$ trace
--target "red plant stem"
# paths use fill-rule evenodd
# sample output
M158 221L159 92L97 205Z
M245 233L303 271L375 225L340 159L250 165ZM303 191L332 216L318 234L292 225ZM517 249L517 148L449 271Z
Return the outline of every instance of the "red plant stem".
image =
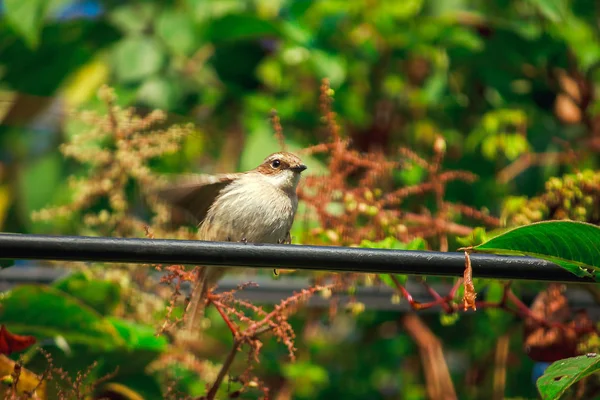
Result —
M457 279L457 280L452 288L449 293L447 297L450 300L454 299L458 290L463 282L463 279L461 278Z
M414 300L412 296L404 287L394 275L390 275L390 277L394 283L397 288L407 300L413 310L418 310L427 309L435 306L440 305L445 308L450 307L451 309L450 303L451 299L443 298L436 293L437 297L436 301L426 303L422 303ZM450 309L449 313L454 310Z
M271 312L264 316L262 320L255 322L246 329L244 333L245 334L251 337L255 335L258 329L265 325L271 321L273 317L280 313L282 309L295 302L302 296L308 296L312 295L316 292L323 289L329 289L334 288L335 284L323 286L316 286L309 289L305 289L282 302L274 308Z
M223 305L219 302L215 300L210 300L209 298L209 300L215 307L223 319L230 330L235 340L238 334L238 330L236 326L224 312L222 309Z
M440 302L441 306L443 307L445 312L450 313L454 312L452 306L448 303L450 303L453 297L447 298L450 296L449 295L445 297L441 297L436 291L423 280L421 280L421 283L435 300L435 301Z
M502 297L499 302L477 301L475 303L477 308L494 308L503 310L524 319L528 318L547 328L574 329L578 333L589 333L595 331L596 327L587 327L582 329L577 327L572 328L560 323L552 323L536 316L532 312L510 289L510 283L505 285ZM453 305L453 300L463 280L458 278L447 296L442 297L432 288L424 282L421 282L432 296L435 300L431 302L423 303L414 300L412 296L404 287L395 276L390 275L390 277L396 287L407 300L411 308L416 311L431 308L437 306L441 306L449 314L456 312L458 308ZM509 303L511 303L517 308L511 308Z

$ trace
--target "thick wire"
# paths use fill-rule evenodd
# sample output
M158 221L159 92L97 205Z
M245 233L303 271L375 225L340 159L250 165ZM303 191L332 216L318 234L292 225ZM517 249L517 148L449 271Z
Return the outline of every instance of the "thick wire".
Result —
M178 240L68 236L55 236L16 234L0 234L0 259L13 259L113 262L155 264L177 264L282 268L305 270L321 270L345 272L385 273L437 276L462 276L465 264L464 253L424 251L410 251L321 246L248 244L239 243ZM529 257L472 254L473 277L482 278L571 282L593 282L593 280L578 277L548 261Z

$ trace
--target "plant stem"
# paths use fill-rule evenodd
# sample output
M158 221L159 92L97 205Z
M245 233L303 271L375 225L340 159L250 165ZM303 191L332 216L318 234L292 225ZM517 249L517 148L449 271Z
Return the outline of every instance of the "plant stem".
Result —
M204 399L209 400L213 400L215 397L219 388L230 368L234 360L238 350L242 342L234 339L233 345L222 366L217 377L211 387Z

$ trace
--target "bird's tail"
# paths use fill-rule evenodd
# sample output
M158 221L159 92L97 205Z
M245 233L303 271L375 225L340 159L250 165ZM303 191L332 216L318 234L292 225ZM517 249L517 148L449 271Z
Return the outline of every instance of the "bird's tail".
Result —
M209 286L209 280L207 276L208 268L206 267L199 267L197 273L196 280L193 285L192 288L191 298L185 313L185 328L188 333L198 333L201 329L200 324L204 316L204 309L205 309Z

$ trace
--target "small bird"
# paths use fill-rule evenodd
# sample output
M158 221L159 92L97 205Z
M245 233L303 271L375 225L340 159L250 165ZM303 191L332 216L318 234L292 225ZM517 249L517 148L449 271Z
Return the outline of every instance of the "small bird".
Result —
M246 172L214 175L199 175L184 177L180 180L158 190L157 195L168 203L185 211L192 217L198 225L197 239L207 241L226 241L258 243L285 243L290 241L290 231L298 205L296 189L303 171L307 169L299 157L289 152L280 152L269 155L257 168ZM206 298L210 288L224 273L224 267L200 267L192 292L186 323L187 331L195 331L202 317Z

